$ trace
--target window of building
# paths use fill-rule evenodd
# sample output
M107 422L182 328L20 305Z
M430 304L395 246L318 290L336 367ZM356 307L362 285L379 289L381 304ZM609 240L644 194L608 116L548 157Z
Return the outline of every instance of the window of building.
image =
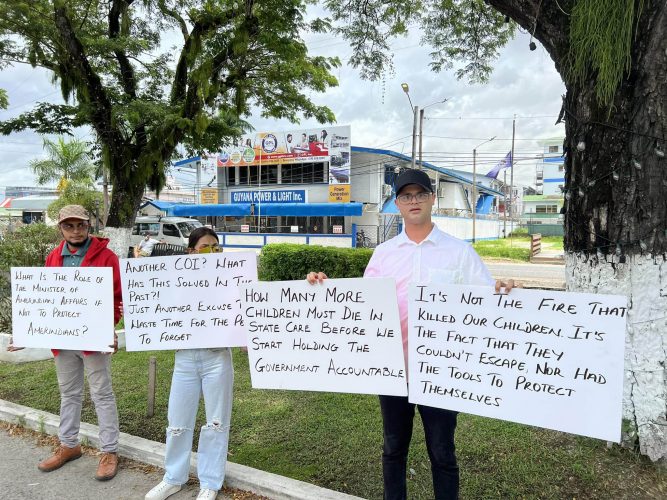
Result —
M304 184L323 183L325 175L325 167L324 163L304 163L300 164L282 164L281 184Z
M246 166L243 166L239 167L239 184L242 185L247 185L248 183L248 167Z
M551 153L557 153L559 150L559 146L555 145L551 145L553 146L548 146L548 152Z
M269 165L267 166L262 166L261 171L261 182L263 185L272 184L278 184L278 165Z
M223 169L227 176L227 185L235 185L236 183L236 168L234 167L226 167L228 168Z
M259 170L260 166L252 165L247 167L249 172L249 184L253 185L257 185L259 180Z
M536 208L536 213L557 213L557 205L537 205Z
M41 222L43 221L43 214L42 212L38 212L24 211L22 215L22 221L24 224L28 224L32 223Z

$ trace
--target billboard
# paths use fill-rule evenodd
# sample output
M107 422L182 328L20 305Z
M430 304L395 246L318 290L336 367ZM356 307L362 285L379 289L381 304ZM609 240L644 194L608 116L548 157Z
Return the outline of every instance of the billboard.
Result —
M350 184L350 165L351 155L350 126L333 126L328 127L301 129L279 132L259 132L243 136L230 147L223 150L218 154L217 167L226 167L271 164L291 164L307 162L329 162L329 184Z

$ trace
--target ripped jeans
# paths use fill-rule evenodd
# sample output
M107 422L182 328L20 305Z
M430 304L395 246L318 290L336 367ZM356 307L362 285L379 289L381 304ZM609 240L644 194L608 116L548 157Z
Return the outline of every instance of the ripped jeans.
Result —
M206 423L201 429L197 453L197 472L201 487L220 491L224 479L227 456L232 403L233 373L232 357L230 348L202 349L180 350L175 353L175 363L169 399L164 481L176 485L183 485L188 479L193 438L193 431L201 393L203 393L205 406Z

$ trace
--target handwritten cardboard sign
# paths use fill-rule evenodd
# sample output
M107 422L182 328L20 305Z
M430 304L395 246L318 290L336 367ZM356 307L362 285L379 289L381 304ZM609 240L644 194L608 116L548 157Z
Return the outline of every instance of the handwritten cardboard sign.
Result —
M29 347L106 352L112 352L114 328L112 268L94 267L62 268L58 267L15 267L11 269L12 303L12 325L14 345L18 347Z
M127 351L183 349L246 346L246 338L240 307L238 285L257 280L256 253L236 252L235 253L199 254L131 259L121 259L120 263Z
M627 310L627 298L620 296L513 289L510 294L496 294L492 287L441 285L420 283L410 289L409 314L409 399L415 403L507 420L618 442L620 438L624 348Z
M306 281L253 283L241 287L241 299L247 332L252 386L256 388L288 389L407 396L405 368L394 281L390 279L330 279L321 284L310 285Z

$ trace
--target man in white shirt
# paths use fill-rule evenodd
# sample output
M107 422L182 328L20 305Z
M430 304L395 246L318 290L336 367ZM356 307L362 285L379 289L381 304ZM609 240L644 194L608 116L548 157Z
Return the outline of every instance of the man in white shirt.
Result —
M151 255L153 250L154 245L161 242L151 237L149 232L145 232L145 237L134 249L134 257L147 257Z
M497 292L503 286L508 293L514 286L513 279L506 282L494 281L485 265L469 244L444 233L433 224L431 214L435 199L430 178L424 171L412 169L401 172L395 181L396 203L404 222L404 231L376 248L364 273L364 277L391 277L395 278L404 353L407 367L408 351L408 291L410 282L435 281L442 283L495 286ZM405 500L407 496L406 468L416 405L409 402L407 397L381 396L379 397L383 421L384 446L382 456L385 500ZM458 412L419 405L432 472L435 500L454 500L458 498L459 486L459 472L455 452L454 437ZM312 272L306 277L309 282L314 283L326 278L326 274Z

